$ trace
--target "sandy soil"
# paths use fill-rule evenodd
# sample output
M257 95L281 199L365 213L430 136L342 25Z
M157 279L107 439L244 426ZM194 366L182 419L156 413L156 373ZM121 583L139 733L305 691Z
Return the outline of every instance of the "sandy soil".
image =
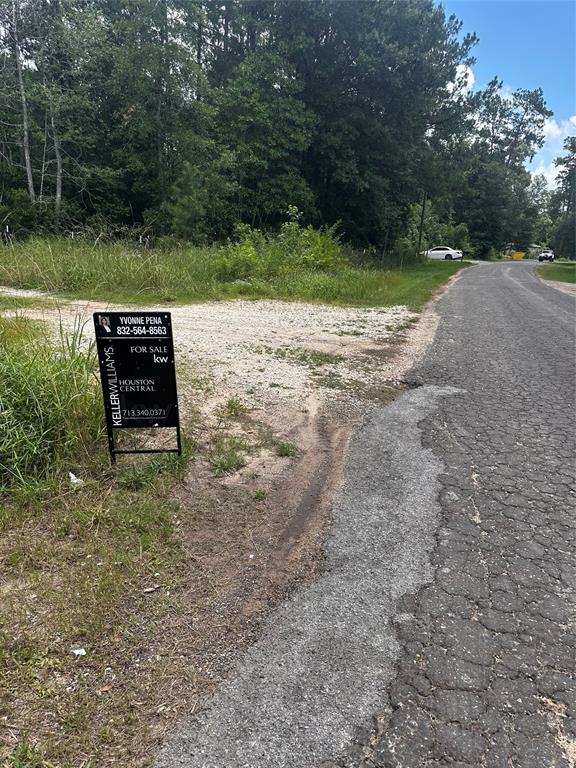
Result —
M558 290L562 291L571 295L576 295L576 284L566 283L567 282L547 280L545 282Z
M241 396L251 405L289 400L299 400L312 383L310 367L319 367L319 361L298 353L304 350L332 355L341 359L326 362L334 372L347 381L356 378L358 365L366 363L365 356L396 336L416 316L404 307L357 309L275 301L245 301L239 300L171 307L176 347L181 359L191 366L196 374L209 377L222 395L227 393ZM60 321L71 328L76 320L86 324L87 337L92 337L91 315L94 311L127 309L126 307L98 302L60 302L55 308L23 309L24 314L42 319ZM0 287L0 292L6 295L46 299L51 297L41 292ZM150 309L167 309L159 306Z

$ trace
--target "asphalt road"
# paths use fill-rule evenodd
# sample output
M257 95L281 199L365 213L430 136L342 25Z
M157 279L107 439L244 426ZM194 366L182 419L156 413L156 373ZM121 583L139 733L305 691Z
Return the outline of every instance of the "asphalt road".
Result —
M570 768L576 767L575 456L575 299L539 281L529 263L483 264L465 271L438 304L441 319L437 336L422 365L411 375L416 386L386 408L373 413L354 438L348 460L346 485L335 505L322 577L272 614L259 641L240 660L235 674L201 714L182 723L166 744L157 768L312 768L323 766L398 768Z

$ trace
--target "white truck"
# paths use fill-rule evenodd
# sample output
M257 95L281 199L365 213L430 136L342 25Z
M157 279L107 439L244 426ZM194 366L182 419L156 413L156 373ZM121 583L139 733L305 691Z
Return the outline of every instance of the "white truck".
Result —
M539 253L538 257L538 261L541 262L546 261L553 262L555 258L554 252L550 249L544 249Z

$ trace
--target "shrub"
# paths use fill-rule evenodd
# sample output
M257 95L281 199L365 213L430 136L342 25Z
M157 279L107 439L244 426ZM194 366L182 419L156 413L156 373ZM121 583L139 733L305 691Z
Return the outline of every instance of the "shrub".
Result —
M319 229L315 229L311 226L302 229L296 222L291 221L282 226L278 239L278 244L283 253L281 267L290 269L299 268L328 271L338 269L345 265L345 260L336 230L336 226Z
M215 270L217 278L224 281L241 280L245 280L254 277L258 277L264 274L265 266L261 257L250 238L244 238L239 243L229 244L225 247L223 255L218 258L215 262Z
M418 251L417 241L414 241L407 237L398 239L392 251L386 255L385 262L388 267L397 266L404 266L427 261L425 256L422 256ZM423 244L420 249L425 250Z
M263 234L260 230L254 229L247 225L238 225L235 229L236 242L228 243L224 250L224 254L217 259L214 264L217 277L223 280L249 280L253 278L271 277L301 269L316 271L334 271L348 265L335 226L316 229L311 226L304 228L299 223L300 214L295 207L291 206L288 212L290 220L282 225L280 232L277 236Z

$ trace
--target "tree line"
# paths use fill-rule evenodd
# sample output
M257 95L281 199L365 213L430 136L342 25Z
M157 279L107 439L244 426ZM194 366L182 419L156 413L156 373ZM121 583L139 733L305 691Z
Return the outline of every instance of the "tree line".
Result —
M468 92L466 71L474 62L475 34L463 34L461 22L430 0L219 0L0 0L0 223L12 233L97 230L115 236L137 232L204 243L227 239L239 223L271 231L284 222L289 205L297 208L304 223L328 227L338 222L343 236L354 245L380 254L413 253L421 219L428 239L442 238L483 258L510 243L523 247L536 238L551 240L574 215L573 189L551 196L538 178L533 182L524 165L542 144L545 119L550 116L541 89L504 95L496 76L482 92Z

